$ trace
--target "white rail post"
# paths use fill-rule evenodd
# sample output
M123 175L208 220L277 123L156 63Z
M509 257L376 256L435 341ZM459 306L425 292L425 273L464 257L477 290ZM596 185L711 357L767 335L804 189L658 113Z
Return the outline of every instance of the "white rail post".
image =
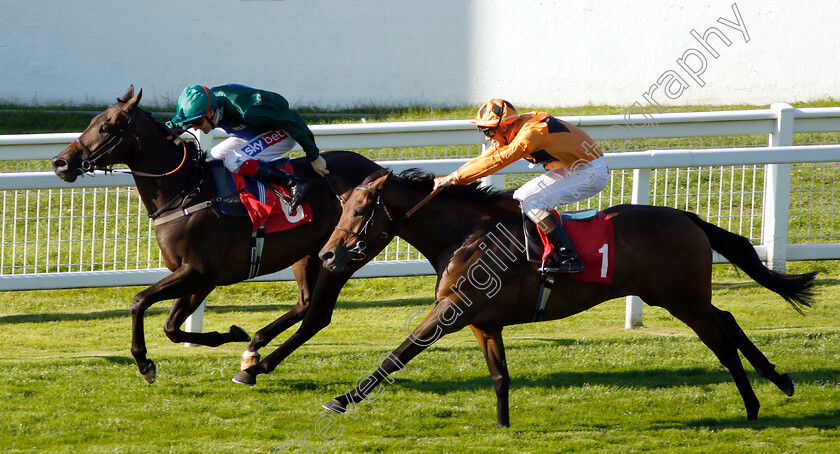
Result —
M198 333L203 332L203 324L204 312L206 304L206 298L195 311L195 312L186 318L184 330L187 332ZM190 347L199 346L198 344L193 344L189 342L185 342L184 344L186 347Z
M185 321L185 331L190 332L199 333L203 332L203 321L206 304L206 298L201 304ZM215 133L215 130L209 134L205 134L197 130L198 142L201 150L208 150L212 147ZM188 342L184 342L186 347L199 346Z
M633 169L633 182L631 200L631 204L649 204L651 169ZM630 329L642 326L643 308L643 300L637 296L626 296L626 303L625 329Z
M792 164L767 164L765 168L764 203L762 241L766 247L767 254L766 261L767 266L774 271L783 273L786 268L791 187ZM793 145L793 140L795 109L787 103L773 103L770 108L776 113L776 121L774 131L768 136L768 147Z

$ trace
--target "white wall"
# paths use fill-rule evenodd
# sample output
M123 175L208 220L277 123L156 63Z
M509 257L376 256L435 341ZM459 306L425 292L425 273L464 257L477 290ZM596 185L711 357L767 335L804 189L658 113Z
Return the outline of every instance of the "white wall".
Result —
M285 95L292 103L332 107L417 104L448 105L477 104L491 97L504 97L519 105L564 106L590 103L626 106L650 103L645 97L667 104L771 103L840 96L840 6L833 0L731 0L699 2L660 0L553 1L549 0L241 0L122 1L118 0L32 1L0 0L0 100L31 104L110 102L131 84L144 90L144 104L165 104L174 100L185 85L200 83L211 85L234 82L275 90ZM712 26L732 41L728 47L713 36L709 41L720 57L714 58L690 35L691 29L703 34ZM688 51L686 62L696 68L706 61L702 87L676 62ZM717 21L720 17L738 23L732 4L737 5L746 34ZM670 69L671 99L664 92L664 86L649 90Z

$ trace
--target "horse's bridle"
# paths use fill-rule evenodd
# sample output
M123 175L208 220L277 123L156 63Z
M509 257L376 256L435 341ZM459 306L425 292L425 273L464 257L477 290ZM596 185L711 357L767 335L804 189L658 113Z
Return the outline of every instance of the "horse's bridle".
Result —
M391 231L397 224L394 223L394 219L387 207L383 201L381 189L375 191L358 185L354 190L369 192L377 196L369 217L364 222L357 233L339 226L335 226L334 229L347 233L357 238L357 240L353 247L346 252L353 254L350 260L356 261L365 259L366 255L364 251L367 249L369 242L367 237L368 231L374 220L377 209L380 205L391 223L391 226L380 234L372 241L384 240L391 236Z
M89 157L81 162L81 168L84 173L90 173L96 169L101 169L110 170L110 166L98 166L96 162L109 155L120 146L126 137L126 132L133 123L138 109L132 109L131 113L114 104L113 107L127 115L129 119L125 126L120 129L117 133L109 133L108 139L99 147L95 151L91 149L83 143L80 137L76 138L75 141L87 154ZM136 135L133 136L137 139Z
M358 238L355 246L347 251L355 255L351 260L364 260L366 256L364 252L368 245L368 240L361 235L367 235L367 231L373 221L378 206L381 206L391 223L387 229L380 234L374 241L387 239L393 235L393 232L401 223L409 218L437 194L443 187L436 188L399 218L395 220L386 206L383 201L381 188L375 191L358 185L354 190L365 191L376 195L377 197L369 218L364 223L358 233L349 230L335 225L335 230L342 231Z
M100 169L108 172L112 172L112 166L98 166L96 162L109 155L120 146L127 136L127 132L134 122L136 114L139 109L135 107L130 113L117 105L112 106L128 116L130 120L116 133L108 133L109 136L103 144L95 150L92 150L82 142L81 137L76 137L75 142L88 154L88 159L82 160L81 164L81 168L84 173L92 173L95 169ZM183 144L184 155L180 164L174 170L160 174L154 174L138 171L128 171L127 173L140 176L157 178L170 175L181 169L185 163L187 158L188 152L185 144ZM139 139L137 135L133 133L132 137L139 143Z

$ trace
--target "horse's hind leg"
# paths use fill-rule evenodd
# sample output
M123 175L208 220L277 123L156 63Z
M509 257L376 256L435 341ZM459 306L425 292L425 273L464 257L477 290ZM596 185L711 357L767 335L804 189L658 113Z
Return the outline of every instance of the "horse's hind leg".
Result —
M720 323L728 333L728 334L734 338L738 348L744 355L760 376L769 380L775 384L782 392L789 396L794 395L794 385L793 381L788 374L780 375L775 369L775 365L770 362L766 357L750 340L743 331L731 313L715 308L716 314Z
M293 325L302 320L310 304L312 292L320 270L321 264L317 257L308 256L293 264L292 269L299 288L299 298L297 304L284 315L255 333L251 342L242 355L240 367L244 370L259 363L260 359L259 349L263 348L277 336Z
M684 303L678 307L663 306L676 317L692 328L702 341L706 345L713 351L720 361L730 372L744 402L747 413L748 419L753 420L757 419L760 404L754 392L741 362L735 337L727 332L718 322L714 307L709 303L683 298Z
M504 346L500 328L486 331L473 325L471 327L478 342L480 348L485 358L492 378L497 399L497 428L510 427L509 406L509 394L510 378L506 364Z
M181 327L184 322L200 305L214 287L208 287L200 290L184 298L177 298L173 304L168 318L164 326L164 330L168 338L174 343L187 342L199 345L214 347L230 342L242 342L250 340L250 336L240 327L232 325L227 333L211 332L196 333L183 331Z

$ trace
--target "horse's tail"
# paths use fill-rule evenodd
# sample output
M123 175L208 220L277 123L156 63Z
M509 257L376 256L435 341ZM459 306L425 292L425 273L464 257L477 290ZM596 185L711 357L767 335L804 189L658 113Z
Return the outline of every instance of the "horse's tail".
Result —
M702 220L695 213L682 211L685 215L701 228L709 240L712 248L764 287L780 295L799 313L803 313L803 307L810 307L814 296L814 280L817 273L813 272L791 275L776 272L765 267L748 239Z

